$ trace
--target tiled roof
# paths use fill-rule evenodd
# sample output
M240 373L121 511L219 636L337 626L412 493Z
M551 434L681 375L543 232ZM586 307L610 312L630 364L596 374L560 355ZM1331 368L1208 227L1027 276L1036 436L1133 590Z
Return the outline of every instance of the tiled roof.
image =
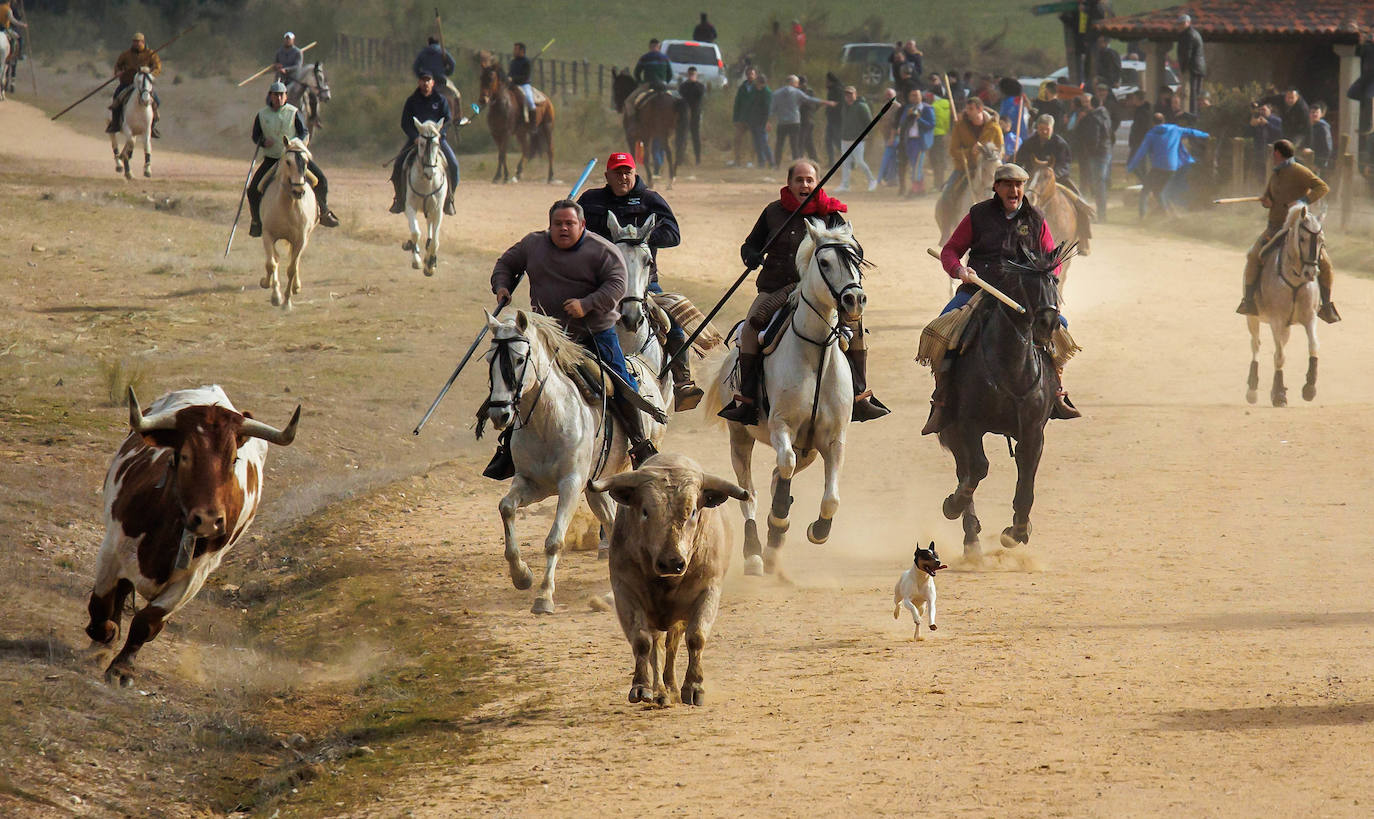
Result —
M1196 0L1190 3L1133 15L1110 18L1097 24L1096 30L1115 38L1162 37L1176 36L1183 29L1177 18L1184 13L1190 14L1195 28L1209 41L1286 40L1312 38L1357 43L1360 29L1374 29L1374 0Z

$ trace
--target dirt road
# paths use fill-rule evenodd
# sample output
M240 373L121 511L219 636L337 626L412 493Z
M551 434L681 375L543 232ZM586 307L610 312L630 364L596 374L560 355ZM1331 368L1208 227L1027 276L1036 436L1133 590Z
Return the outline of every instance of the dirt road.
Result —
M1249 341L1234 308L1241 255L1234 247L1156 237L1133 226L1101 225L1092 256L1075 263L1066 311L1084 348L1066 378L1085 420L1052 423L1039 478L1032 544L977 568L959 564L959 529L939 516L939 502L954 486L952 458L916 432L925 416L930 376L911 361L920 329L945 300L947 283L923 250L934 238L930 199L907 205L882 195L853 195L851 213L870 260L871 382L895 415L852 428L835 534L824 548L807 544L796 526L783 558L790 582L742 577L738 551L705 662L707 706L658 710L627 705L631 655L612 614L591 611L587 598L606 590L605 564L579 552L560 563L559 613L538 619L506 578L495 507L504 487L476 476L489 451L462 426L485 387L480 367L467 373L431 432L417 444L405 436L479 318L491 257L539 222L550 188L466 183L468 217L445 223L454 257L431 282L404 268L397 218L384 217L385 187L370 170L331 174L344 230L316 237L303 300L289 320L271 312L254 286L260 250L244 244L211 286L145 313L169 283L143 263L121 270L57 264L11 273L3 338L39 363L92 352L37 340L49 321L78 321L53 309L74 300L50 276L81 274L79 304L125 304L146 331L121 341L118 324L88 328L117 351L163 344L149 359L186 375L212 370L227 350L198 343L172 351L160 333L189 334L171 319L203 322L212 336L255 363L227 380L271 407L285 407L308 383L317 435L278 455L262 532L337 498L340 488L423 472L423 488L378 499L389 509L349 535L380 562L409 565L424 582L399 592L408 604L462 618L482 636L482 706L452 726L453 744L437 742L425 761L396 768L332 813L384 816L648 814L1242 815L1367 815L1374 800L1374 614L1368 526L1374 387L1364 355L1374 342L1374 283L1339 275L1336 296L1347 321L1323 328L1318 399L1283 410L1243 403ZM667 194L683 224L685 247L663 253L664 277L704 303L738 272L737 243L777 184L714 172ZM186 179L135 183L139 190L170 191L203 203L204 218L117 207L90 212L91 243L115 250L121 229L143 237L177 224L179 250L159 252L194 271L234 194L230 165L169 157L159 166ZM80 629L82 575L93 561L92 499L28 498L36 522L10 531L68 541L74 572L50 582L61 611L38 614L38 590L24 597L22 628ZM86 397L49 398L51 382L10 359L9 404L63 402L99 421L63 474L95 487L118 434L119 414ZM940 576L940 631L914 644L909 620L892 620L891 588L917 544L934 539L953 568ZM25 208L46 180L102 191L112 183L46 155L46 130L0 146L8 167L19 156L51 176L22 179ZM1014 467L1000 440L987 440L993 471L978 493L988 550L1009 518ZM724 431L695 415L675 420L667 445L729 475ZM172 689L188 642L216 639L188 626L145 651L154 683ZM6 257L30 255L40 220L57 218L60 200L25 222L7 202ZM798 521L815 512L820 474L813 468L794 482ZM36 452L21 423L4 430L6 450ZM548 511L521 520L521 540L541 541ZM1300 384L1305 349L1292 343L1289 386ZM69 383L99 390L93 370L76 368Z

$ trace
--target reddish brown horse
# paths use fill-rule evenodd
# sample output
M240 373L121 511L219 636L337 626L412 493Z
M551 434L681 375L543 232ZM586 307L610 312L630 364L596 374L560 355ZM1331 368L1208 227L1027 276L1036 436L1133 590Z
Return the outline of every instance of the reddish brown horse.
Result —
M676 174L677 159L681 155L686 135L687 113L685 101L665 90L649 90L636 85L628 70L620 72L613 69L612 91L615 109L622 112L624 128L629 149L634 154L644 154L641 170L647 184L651 184L656 163L653 159L655 145L665 155L669 168L669 187Z
M525 103L521 91L509 87L503 70L495 59L487 57L480 60L481 67L479 105L486 110L489 131L498 149L498 162L493 182L518 181L525 162L543 150L548 154L548 183L553 181L554 146L553 141L554 107L548 98L540 100L527 122L524 115ZM509 173L506 159L508 142L513 134L520 147L521 157L513 176Z

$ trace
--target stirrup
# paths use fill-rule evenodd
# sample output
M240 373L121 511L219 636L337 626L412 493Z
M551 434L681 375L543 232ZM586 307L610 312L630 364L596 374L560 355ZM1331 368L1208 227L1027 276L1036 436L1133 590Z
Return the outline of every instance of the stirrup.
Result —
M455 206L452 198L447 198L443 207L443 212L447 215L452 216L456 216L456 206Z
M1252 296L1246 295L1242 300L1236 310L1237 314L1252 316L1258 316L1258 311L1257 306Z
M1057 392L1051 414L1051 419L1068 420L1079 418L1083 415L1075 406L1069 398L1067 392L1061 389Z
M390 207L389 212L393 214L401 214L405 212L405 208L404 203L400 198L394 199Z
M508 446L500 444L482 474L485 477L500 481L513 478L515 474L515 466Z
M629 454L632 465L636 469L642 466L644 462L658 453L658 451L652 442L646 438L633 445L629 450Z
M1341 317L1336 308L1333 301L1329 301L1321 305L1317 314L1319 318L1328 323L1335 323L1341 321Z
M737 395L730 404L720 410L716 415L726 420L745 425L758 425L758 408L756 403L746 401Z
M870 389L856 397L851 414L851 421L858 422L863 422L880 418L890 414L891 410L875 397Z
M674 388L674 407L676 412L685 412L695 408L704 397L704 392L691 381L686 381L680 384L676 384Z

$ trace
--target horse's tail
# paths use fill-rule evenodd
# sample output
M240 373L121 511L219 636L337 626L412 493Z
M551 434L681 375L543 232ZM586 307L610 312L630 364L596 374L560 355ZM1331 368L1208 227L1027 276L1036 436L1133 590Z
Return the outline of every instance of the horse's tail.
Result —
M675 156L679 157L678 161L681 162L682 153L685 147L688 130L689 110L685 100L677 98L675 102L676 119L675 136Z

